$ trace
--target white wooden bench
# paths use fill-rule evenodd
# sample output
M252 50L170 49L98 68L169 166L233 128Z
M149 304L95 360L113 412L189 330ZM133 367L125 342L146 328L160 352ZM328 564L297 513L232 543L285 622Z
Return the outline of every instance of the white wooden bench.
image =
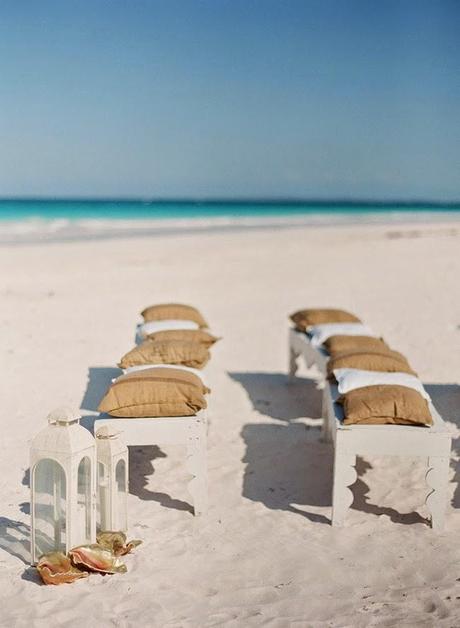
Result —
M128 446L141 446L177 444L186 446L186 468L193 477L188 484L188 490L192 498L195 516L206 514L208 507L207 442L208 420L208 410L202 410L194 416L175 417L119 418L104 414L94 422L94 434L102 426L109 425L122 433L124 442ZM141 332L143 322L136 323L135 342L137 346L145 340ZM176 366L156 364L155 367L166 366L170 368ZM205 382L205 373L199 375ZM144 367L149 368L150 364Z
M396 425L344 425L341 405L336 403L338 396L337 386L326 379L327 352L321 348L316 349L312 346L306 333L289 329L289 376L294 377L297 371L297 359L302 356L308 369L314 365L319 369L318 382L323 391L322 413L323 417L323 439L334 444L334 469L332 507L332 526L343 525L346 513L353 501L353 494L349 487L357 480L357 473L355 469L356 456L379 455L424 457L428 462L426 481L431 490L426 499L426 503L431 516L432 529L439 531L443 528L446 508L452 433L430 401L430 409L433 419L433 426L427 427Z
M179 417L127 418L118 418L103 414L94 422L94 434L101 426L108 425L121 432L126 445L134 445L141 446L157 444L178 444L186 446L186 468L193 477L188 484L188 490L191 495L195 516L207 513L208 503L207 466L207 410L202 410L194 416Z

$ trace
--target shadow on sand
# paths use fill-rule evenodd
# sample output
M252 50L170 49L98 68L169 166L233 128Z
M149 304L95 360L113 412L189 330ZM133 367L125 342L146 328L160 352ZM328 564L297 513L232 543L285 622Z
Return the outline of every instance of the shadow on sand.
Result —
M122 374L122 370L116 367L90 367L88 370L88 382L86 390L80 406L83 409L89 411L97 412L99 404L105 393L109 387L113 379L121 375Z
M243 484L243 496L251 500L263 503L269 508L294 512L318 523L330 523L330 518L314 512L308 512L308 507L332 507L333 447L320 441L321 409L321 391L317 389L315 381L307 378L296 378L292 381L283 373L244 372L230 372L230 377L244 387L255 409L261 414L282 422L281 424L269 423L253 423L243 426L242 437L246 445L246 452L243 461L247 464ZM376 516L387 515L393 522L408 524L426 521L418 512L401 513L394 509L370 503L368 495L370 489L363 478L372 467L369 462L358 456L356 467L358 478L352 488L354 496L353 508ZM437 409L444 418L460 427L460 421L457 410L460 406L460 385L426 385ZM459 507L460 495L458 487L452 505ZM453 460L456 474L455 481L460 479L459 465ZM458 438L453 445L453 452L460 455ZM300 418L308 418L311 425L299 422Z
M17 558L26 565L30 565L30 528L27 524L1 516L0 519L0 548Z
M453 428L460 430L460 385L456 384L425 384L425 388L431 397L433 403L436 408L445 421L451 424ZM456 485L454 494L452 500L452 506L455 508L460 508L460 437L458 436L453 438L452 443L452 450L451 465L454 471L454 476L453 481Z
M153 501L157 502L163 507L194 513L192 505L186 502L176 499L165 493L152 491L147 488L148 479L155 471L153 462L157 459L166 457L166 454L157 446L154 445L150 446L129 446L129 492L142 500Z

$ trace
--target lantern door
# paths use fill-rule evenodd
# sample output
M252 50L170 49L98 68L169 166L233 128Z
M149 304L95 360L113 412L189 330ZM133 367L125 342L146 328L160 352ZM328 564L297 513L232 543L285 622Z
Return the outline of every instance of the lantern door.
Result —
M111 506L110 483L110 472L107 464L104 464L102 461L98 460L97 465L98 470L97 479L98 490L97 511L97 531L105 531L112 530L111 523Z
M123 459L119 459L115 466L114 475L114 489L113 520L113 530L126 532L128 527L127 522L127 504L128 482L128 471L126 461Z
M67 518L67 496L68 492L65 472L62 466L52 458L43 458L36 463L32 470L32 495L31 514L33 519L31 544L32 562L37 562L41 555L53 551L59 551L66 552L68 533L66 522Z
M74 467L72 489L73 494L69 506L71 513L69 520L68 549L80 545L93 543L95 539L95 529L94 510L95 502L94 495L95 491L94 472L94 459L92 455L84 455Z
M127 531L127 510L128 474L127 464L125 459L110 459L106 465L100 458L98 461L98 530L103 531Z

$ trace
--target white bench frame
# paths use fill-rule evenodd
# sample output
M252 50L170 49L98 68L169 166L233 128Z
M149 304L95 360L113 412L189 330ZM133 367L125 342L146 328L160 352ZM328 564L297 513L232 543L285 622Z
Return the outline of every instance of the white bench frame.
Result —
M120 418L102 415L95 421L94 428L95 435L100 427L107 425L121 432L126 445L180 444L186 446L186 468L193 477L188 484L188 490L191 495L195 516L204 515L208 508L207 453L207 412L203 410L196 415L183 417Z
M357 473L355 467L357 455L416 456L426 458L428 463L426 481L431 490L426 499L426 504L431 515L431 525L434 530L441 531L444 525L449 479L449 468L452 434L444 421L430 402L430 409L433 419L433 426L424 427L397 425L343 425L343 415L341 406L335 402L338 397L337 385L330 382L326 379L327 352L321 348L316 349L311 344L307 335L292 328L289 331L289 376L294 377L298 369L297 361L299 357L303 357L308 369L316 364L320 373L318 384L323 390L322 416L323 420L323 440L334 443L334 469L332 507L332 526L343 526L347 511L353 501L353 494L349 487L357 480Z

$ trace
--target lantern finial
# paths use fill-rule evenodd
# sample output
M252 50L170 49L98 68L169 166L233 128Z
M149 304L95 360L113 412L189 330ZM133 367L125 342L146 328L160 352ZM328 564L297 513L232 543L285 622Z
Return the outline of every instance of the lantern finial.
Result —
M98 429L96 433L96 438L103 439L114 438L118 436L121 432L116 430L112 427L108 425L104 425Z
M80 413L74 409L66 406L61 406L50 412L47 418L49 424L70 424L78 421L81 417Z

